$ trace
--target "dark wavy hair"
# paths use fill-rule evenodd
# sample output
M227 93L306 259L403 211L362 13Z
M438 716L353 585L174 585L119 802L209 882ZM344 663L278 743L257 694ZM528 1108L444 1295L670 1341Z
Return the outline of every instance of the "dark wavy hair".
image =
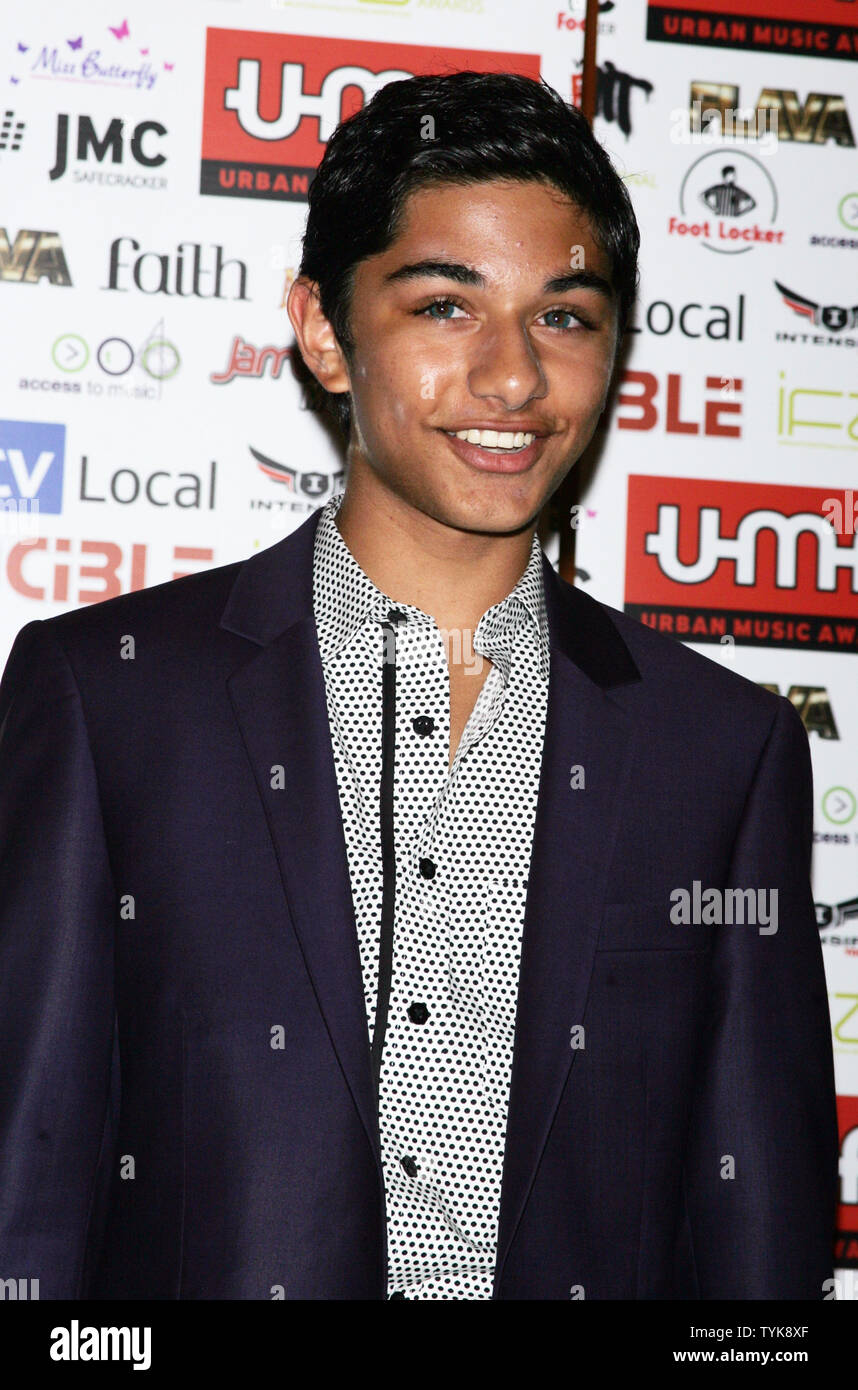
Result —
M348 326L354 270L358 262L386 250L396 238L407 197L418 188L444 183L470 184L499 178L549 183L565 194L588 216L594 238L609 258L617 305L620 344L637 289L638 226L627 189L581 113L544 82L517 75L458 71L442 75L411 78L387 83L364 107L336 128L309 189L309 207L299 273L318 283L321 306L348 361L355 347ZM349 430L350 396L325 392L320 397L347 438Z

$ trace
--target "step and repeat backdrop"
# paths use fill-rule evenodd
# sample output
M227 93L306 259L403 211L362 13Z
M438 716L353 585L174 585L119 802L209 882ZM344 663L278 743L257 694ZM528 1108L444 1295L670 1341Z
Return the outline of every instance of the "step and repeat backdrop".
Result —
M91 0L75 6L32 0L0 16L0 664L23 623L246 556L284 536L344 485L343 463L295 375L285 299L298 263L309 182L335 125L390 79L459 67L541 75L569 100L580 102L584 0L187 0ZM567 519L575 534L575 581L592 594L791 699L808 729L815 775L814 897L828 980L841 1129L840 1216L833 1297L858 1298L858 308L858 0L601 0L597 131L626 179L642 230L641 291L614 403L581 467L582 490ZM545 548L558 564L562 538L553 532Z

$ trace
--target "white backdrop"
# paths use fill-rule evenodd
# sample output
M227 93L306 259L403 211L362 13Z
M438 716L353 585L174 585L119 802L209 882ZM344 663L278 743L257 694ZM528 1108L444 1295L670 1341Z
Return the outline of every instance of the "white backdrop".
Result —
M289 532L342 485L341 462L292 375L284 295L298 262L308 178L336 121L391 76L461 67L539 72L568 99L578 98L584 0L273 0L211 0L189 3L90 0L70 17L64 5L33 0L0 14L0 302L4 332L0 368L0 661L23 623L248 554ZM858 4L853 0L651 0L602 0L598 131L628 183L643 235L641 297L617 402L585 461L576 532L578 582L603 601L630 610L793 699L808 726L816 781L814 883L829 985L842 1131L840 1297L858 1293L858 684L858 544L849 522L858 453L858 171L853 120L858 120Z

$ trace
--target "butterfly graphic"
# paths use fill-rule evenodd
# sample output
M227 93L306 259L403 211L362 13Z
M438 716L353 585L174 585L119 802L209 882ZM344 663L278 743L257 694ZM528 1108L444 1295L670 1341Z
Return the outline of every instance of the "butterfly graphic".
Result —
M130 33L127 19L126 17L120 27L108 26L110 30L118 40L128 37Z
M142 48L139 50L141 55L146 56L150 53L148 48Z
M82 46L83 40L83 36L80 36L73 40L67 40L67 45L73 50L79 50Z
M164 66L165 70L169 71L173 71L174 67L174 63L169 63L165 61Z
M22 53L28 51L29 46L20 42L17 43L17 51Z
M20 79L19 79L15 77L10 77L10 82L16 85L19 83Z

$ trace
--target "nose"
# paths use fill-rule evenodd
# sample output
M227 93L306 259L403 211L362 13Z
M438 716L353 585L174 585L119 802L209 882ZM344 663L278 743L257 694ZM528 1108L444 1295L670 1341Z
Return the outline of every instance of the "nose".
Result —
M511 324L496 328L488 334L482 334L476 347L477 357L472 363L468 376L468 387L475 398L499 402L510 411L520 409L531 400L544 398L548 393L548 384L538 356L524 327Z

